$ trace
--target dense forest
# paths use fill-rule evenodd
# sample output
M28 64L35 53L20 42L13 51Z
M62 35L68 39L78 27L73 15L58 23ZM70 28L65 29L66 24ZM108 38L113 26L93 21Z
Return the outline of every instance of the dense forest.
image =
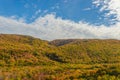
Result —
M0 34L0 80L120 80L120 40L106 39L79 39L61 39L50 41L43 40L29 36L10 34Z

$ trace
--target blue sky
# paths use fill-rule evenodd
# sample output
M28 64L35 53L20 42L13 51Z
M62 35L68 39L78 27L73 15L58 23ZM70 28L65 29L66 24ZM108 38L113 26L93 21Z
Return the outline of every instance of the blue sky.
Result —
M44 39L50 40L54 39L63 38L113 38L118 39L120 31L117 30L119 30L120 12L120 5L119 7L120 1L118 0L0 0L0 33L8 33L13 34L11 33L18 34L30 35ZM59 34L60 35L55 35L55 34Z
M104 14L108 11L99 12L99 6L98 8L93 5L93 0L0 0L0 15L3 16L9 17L14 16L16 16L16 18L20 18L21 17L25 19L27 23L33 22L35 19L41 16L46 16L44 15L52 13L56 14L57 17L61 17L63 19L67 19L77 22L82 21L90 23L90 24L99 25L103 24L106 25L112 24L112 22L109 22L109 19L114 18L114 16L106 20L104 16Z

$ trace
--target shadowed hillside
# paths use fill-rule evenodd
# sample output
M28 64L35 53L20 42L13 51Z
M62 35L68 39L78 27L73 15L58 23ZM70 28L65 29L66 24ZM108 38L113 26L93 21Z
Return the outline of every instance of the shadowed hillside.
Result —
M50 44L54 45L61 49L63 56L64 54L65 59L68 59L65 61L76 63L84 63L82 62L86 63L88 62L89 63L111 63L120 62L120 41L118 40L111 40L113 39L109 40L111 39L106 40L90 39L67 39L65 40L55 40L50 42Z
M11 76L10 79L15 79L20 78L20 80L24 78L26 78L29 80L36 80L37 77L38 79L38 74L44 78L42 79L56 79L60 80L65 79L69 79L67 78L74 79L87 79L91 78L91 80L95 77L95 80L99 77L101 77L101 79L100 80L104 79L104 77L108 77L114 76L115 80L117 80L117 78L120 78L120 69L118 68L120 65L119 66L120 60L120 40L109 40L87 39L64 39L51 41L47 41L36 38L30 36L6 34L0 34L0 65L1 69L0 76L1 74L3 80L8 77L8 73ZM24 72L25 69L27 71L32 70L31 72ZM74 73L77 75L73 75L69 73ZM69 75L67 76L61 76L65 74ZM89 70L93 71L90 74ZM20 73L15 71L19 71L20 69ZM76 70L80 70L77 73ZM14 73L16 73L15 76L14 75L13 77ZM116 71L115 73L113 72Z

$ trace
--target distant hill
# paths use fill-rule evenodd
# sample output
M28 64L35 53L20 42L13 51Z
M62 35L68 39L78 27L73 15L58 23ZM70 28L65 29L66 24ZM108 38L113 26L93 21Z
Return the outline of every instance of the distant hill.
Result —
M59 39L51 41L47 41L36 38L30 36L11 34L0 34L0 79L3 80L40 80L38 79L45 80L71 80L75 79L82 80L119 80L120 78L120 40L106 39L107 40L91 39Z
M120 62L120 40L106 39L107 40L91 39L68 39L64 40L55 40L49 43L56 46L62 49L60 50L63 51L64 58L66 55L66 59L67 57L68 59L67 58L68 62L78 63L84 62L85 63L113 63Z
M46 41L36 38L30 36L6 34L0 34L0 61L2 62L0 65L29 65L34 64L32 65L49 64L46 62L53 63L74 63L113 63L120 62L120 41L118 40L106 40L88 39L65 39L50 41Z
M48 43L56 46L60 46L71 43L71 42L80 41L80 39L59 39L51 41Z

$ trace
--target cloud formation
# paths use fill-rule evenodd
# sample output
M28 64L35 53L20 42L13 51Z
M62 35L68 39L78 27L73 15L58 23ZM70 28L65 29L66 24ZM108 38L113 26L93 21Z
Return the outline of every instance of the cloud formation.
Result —
M30 35L36 37L47 40L59 39L72 38L77 38L82 39L84 38L89 39L93 38L106 39L110 38L115 39L120 39L120 23L118 23L109 27L103 25L99 26L90 25L90 24L83 22L79 21L81 22L77 23L69 20L63 20L62 18L58 17L57 17L53 14L47 14L46 16L37 18L34 22L30 23L29 24L22 21L22 23L19 19L17 20L12 18L8 18L0 16L0 33L18 34Z
M120 0L93 0L93 4L97 5L96 6L96 7L100 7L100 12L107 11L105 15L106 19L108 16L108 18L112 16L114 16L114 18L110 20L115 21L120 21Z

